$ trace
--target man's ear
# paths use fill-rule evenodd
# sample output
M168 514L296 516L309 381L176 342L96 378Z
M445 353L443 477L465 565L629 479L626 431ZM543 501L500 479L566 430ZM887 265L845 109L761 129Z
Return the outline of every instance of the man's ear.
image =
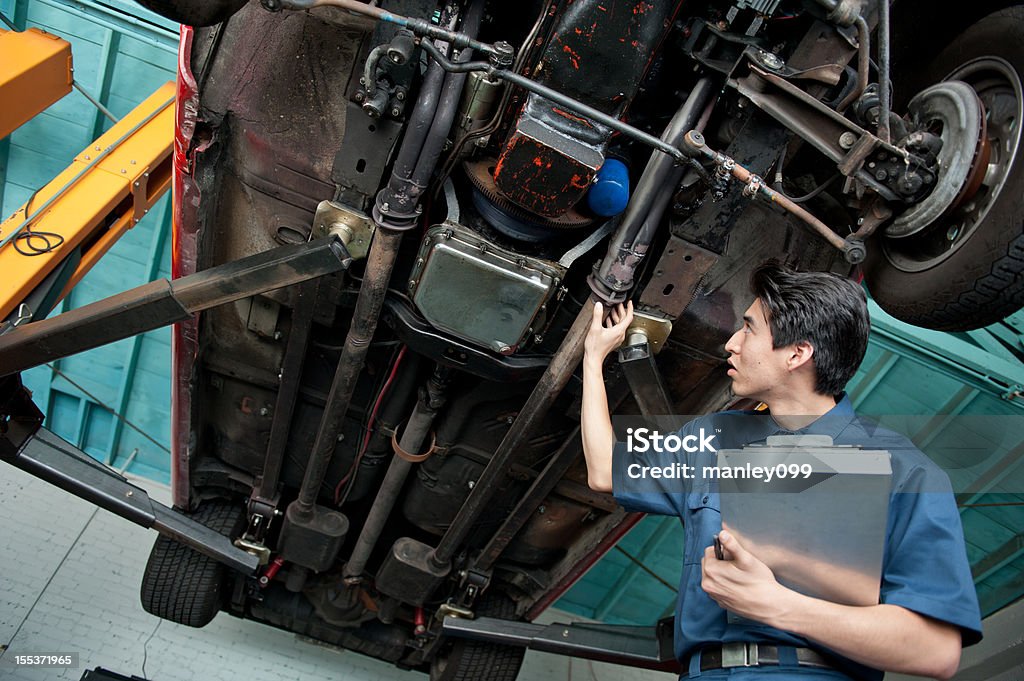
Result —
M800 341L790 346L790 353L787 359L787 368L791 371L796 370L806 365L809 366L809 362L813 359L814 350L813 346L807 341Z

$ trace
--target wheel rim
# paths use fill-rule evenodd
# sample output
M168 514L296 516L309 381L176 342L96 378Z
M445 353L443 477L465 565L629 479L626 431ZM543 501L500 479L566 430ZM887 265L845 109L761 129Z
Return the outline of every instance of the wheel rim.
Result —
M1024 105L1020 77L1009 63L999 57L984 57L966 63L947 76L945 80L960 80L971 86L984 106L990 156L977 190L948 213L917 234L899 239L883 238L882 249L886 258L897 269L908 272L918 272L932 268L949 258L965 244L987 216L992 206L1003 190L1010 170L1019 151Z

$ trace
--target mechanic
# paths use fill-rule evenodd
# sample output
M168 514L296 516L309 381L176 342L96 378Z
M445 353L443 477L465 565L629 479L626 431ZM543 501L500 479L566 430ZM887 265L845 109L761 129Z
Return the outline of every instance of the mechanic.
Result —
M722 412L701 417L683 426L678 435L720 431L717 448L738 448L773 435L806 433L832 436L834 443L889 450L893 470L879 605L861 607L838 604L803 595L778 583L770 569L722 527L716 480L697 475L645 481L642 490L624 474L630 463L647 464L649 455L630 452L615 441L602 374L603 359L620 345L633 318L632 303L614 307L605 321L601 303L596 303L585 346L582 433L590 487L599 491L611 491L626 510L680 516L685 530L684 563L676 612L675 650L685 678L720 678L881 679L885 670L948 679L959 667L961 648L981 640L980 615L959 517L947 475L903 437L859 420L843 390L864 357L870 328L865 297L857 283L830 273L800 273L770 262L753 271L750 285L755 299L744 315L743 325L726 343L733 394L765 403L766 412ZM683 454L692 471L715 465L715 452L697 451ZM723 560L717 558L712 544L717 533L722 546Z

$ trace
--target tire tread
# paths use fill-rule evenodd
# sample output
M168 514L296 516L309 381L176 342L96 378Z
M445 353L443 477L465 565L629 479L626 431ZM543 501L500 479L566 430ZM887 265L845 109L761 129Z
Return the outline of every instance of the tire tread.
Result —
M223 600L223 587L226 576L226 568L216 561L170 538L160 535L155 542L145 569L140 591L143 608L150 614L191 627L202 627L209 623L219 611ZM218 532L229 536L238 530L244 516L242 506L221 501L213 501L202 504L192 518Z

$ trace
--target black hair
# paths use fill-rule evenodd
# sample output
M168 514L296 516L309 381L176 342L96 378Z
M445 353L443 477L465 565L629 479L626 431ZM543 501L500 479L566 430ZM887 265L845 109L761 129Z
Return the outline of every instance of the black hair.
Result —
M760 302L771 331L774 349L805 341L814 348L813 360L816 377L815 392L824 395L838 395L854 375L865 355L870 327L865 293L860 286L851 280L832 273L818 272L799 272L774 262L767 262L755 269L750 278L751 290Z

